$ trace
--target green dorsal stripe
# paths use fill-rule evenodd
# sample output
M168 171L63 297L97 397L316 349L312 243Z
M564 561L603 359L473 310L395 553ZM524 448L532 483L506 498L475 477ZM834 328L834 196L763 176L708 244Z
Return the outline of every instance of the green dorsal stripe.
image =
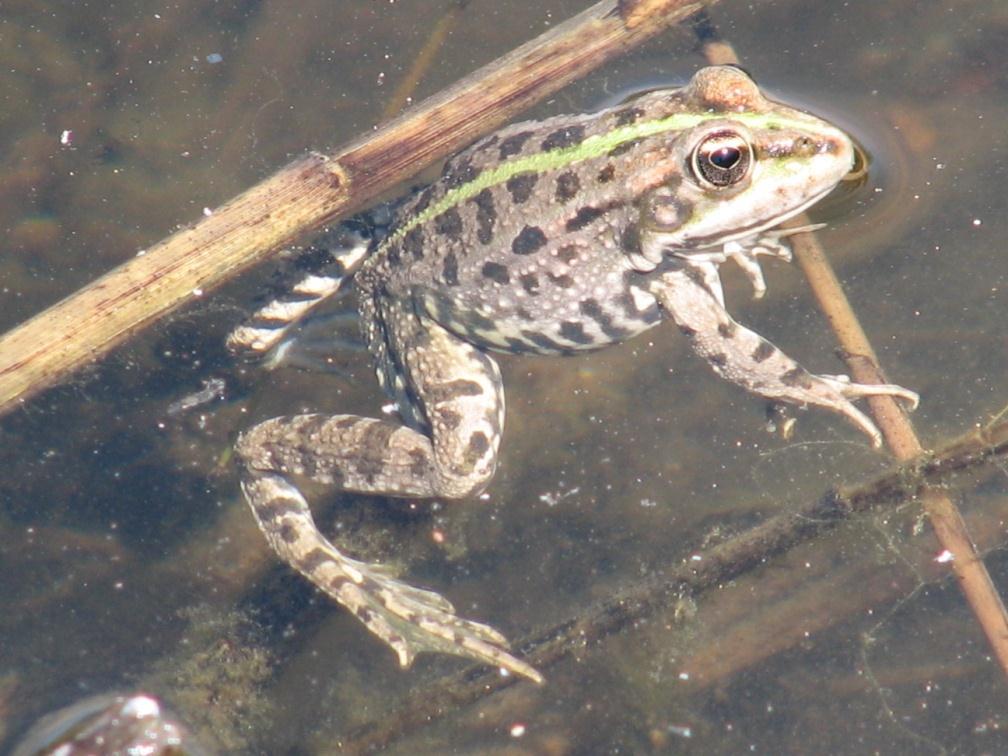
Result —
M663 118L619 127L602 134L591 135L575 145L515 158L483 171L473 180L449 191L439 200L398 227L380 246L379 253L406 235L409 231L451 208L474 196L484 189L505 182L515 175L526 172L549 172L605 154L627 142L663 133L686 130L708 120L728 119L760 128L788 125L779 115L748 113L713 113L680 113ZM809 124L802 122L802 126L808 128Z

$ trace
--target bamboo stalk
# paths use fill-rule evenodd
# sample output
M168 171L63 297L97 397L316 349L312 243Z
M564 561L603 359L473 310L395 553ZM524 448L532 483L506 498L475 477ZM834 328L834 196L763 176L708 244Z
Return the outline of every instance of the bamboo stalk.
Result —
M180 231L67 298L0 337L0 415L104 354L148 323L203 294L310 231L361 208L429 164L453 152L592 69L653 36L713 0L658 0L646 3L605 0L473 74L370 135L329 155L312 154L297 160L219 208L194 225Z

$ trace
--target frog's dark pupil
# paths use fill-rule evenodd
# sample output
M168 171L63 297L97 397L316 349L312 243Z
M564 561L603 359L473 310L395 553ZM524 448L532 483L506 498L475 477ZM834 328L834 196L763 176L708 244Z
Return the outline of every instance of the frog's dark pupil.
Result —
M741 158L741 152L737 147L724 146L710 153L709 160L716 167L727 170L735 166Z

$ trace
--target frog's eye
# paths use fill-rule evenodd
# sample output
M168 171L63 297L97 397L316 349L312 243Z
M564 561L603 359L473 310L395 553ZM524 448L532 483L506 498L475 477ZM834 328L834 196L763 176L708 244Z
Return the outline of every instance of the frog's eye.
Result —
M731 132L717 132L706 137L695 147L691 159L691 167L694 175L699 183L716 188L723 188L739 183L747 176L751 163L752 149L747 140L739 134Z

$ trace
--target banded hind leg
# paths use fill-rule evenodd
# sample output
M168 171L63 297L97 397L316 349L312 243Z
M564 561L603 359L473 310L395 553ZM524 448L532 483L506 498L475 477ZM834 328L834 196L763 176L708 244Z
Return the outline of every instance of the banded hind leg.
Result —
M366 258L371 237L355 223L344 222L328 229L278 271L279 281L273 284L286 291L258 309L227 336L226 347L237 356L256 358L271 355L269 362L273 367L283 361L290 333L311 311L324 301L342 292Z
M433 323L406 318L407 333L397 332L395 339L402 386L391 387L399 397L418 397L403 413L418 429L395 422L351 415L304 415L268 420L242 435L236 449L243 466L242 487L261 529L279 556L363 621L369 629L394 649L404 667L420 652L429 651L468 656L541 682L538 671L506 652L507 640L492 627L458 617L451 604L437 593L416 588L394 578L386 568L352 559L328 541L315 525L306 500L288 476L302 477L343 490L394 496L459 498L479 491L493 475L504 410L500 377L495 361Z

